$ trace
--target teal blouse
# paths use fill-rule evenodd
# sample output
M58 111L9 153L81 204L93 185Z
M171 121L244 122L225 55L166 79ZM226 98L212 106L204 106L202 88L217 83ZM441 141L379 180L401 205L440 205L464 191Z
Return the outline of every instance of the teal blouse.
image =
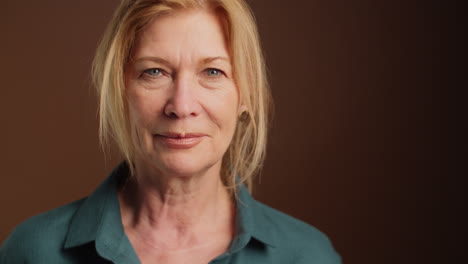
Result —
M140 262L124 231L121 220L117 190L120 181L128 175L128 168L123 162L110 175L90 196L53 210L28 219L17 227L2 245L0 249L0 264L30 263L41 264L70 263L97 263L136 264ZM208 263L227 264L248 263L261 264L288 264L292 263L303 264L336 264L341 263L341 259L332 246L328 238L315 228L294 218L269 207L253 199L243 185L239 192L237 204L236 234L226 252L214 259Z

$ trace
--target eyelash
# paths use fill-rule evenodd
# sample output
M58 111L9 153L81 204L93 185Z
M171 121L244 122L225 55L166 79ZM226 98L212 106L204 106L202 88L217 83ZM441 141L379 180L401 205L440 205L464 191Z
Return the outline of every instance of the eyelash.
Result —
M163 70L159 68L148 68L150 69L145 69L142 74L142 76L151 78L155 78L160 77L160 75L165 74L164 73L164 70ZM150 74L151 70L152 71L154 70L158 70L160 74L156 76Z
M209 76L207 77L214 78L218 78L222 76L223 74L225 77L225 72L219 69L213 68L208 68L203 71L208 75L209 72L212 71L217 71L219 74L216 76Z
M142 77L153 78L157 78L161 76L162 75L167 74L163 69L159 68L148 68L150 69L145 69L142 73ZM219 78L223 75L226 76L225 72L219 69L215 68L207 68L202 72L210 78L215 79ZM216 76L210 76L207 74L211 71L217 71L219 74ZM159 75L153 75L149 73L152 71L153 71L155 70L159 71Z

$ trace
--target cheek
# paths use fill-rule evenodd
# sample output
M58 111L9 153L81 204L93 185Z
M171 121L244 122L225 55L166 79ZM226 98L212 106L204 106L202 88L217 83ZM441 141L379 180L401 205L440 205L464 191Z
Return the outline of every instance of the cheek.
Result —
M159 108L160 103L156 98L148 96L143 96L133 95L129 100L129 112L130 122L132 125L132 127L136 127L142 129L150 129L154 126L155 122L159 115L162 110Z
M138 96L133 95L128 101L129 109L129 114L132 140L137 152L141 155L146 156L148 152L152 150L152 134L154 133L157 123L158 113L159 115L158 106L160 104L150 97Z
M209 107L206 111L211 118L215 122L219 129L223 137L227 136L230 140L230 135L228 134L233 134L237 121L238 103L237 94L233 92L229 92L207 99Z

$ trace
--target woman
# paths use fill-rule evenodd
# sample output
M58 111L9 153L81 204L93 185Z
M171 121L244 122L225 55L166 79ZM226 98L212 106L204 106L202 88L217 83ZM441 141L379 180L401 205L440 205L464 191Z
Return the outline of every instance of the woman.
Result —
M240 0L205 1L201 0L123 0L108 28L97 52L93 71L100 98L100 136L105 145L114 140L125 159L96 191L87 198L32 218L15 229L0 250L0 263L295 263L340 263L340 259L325 236L312 227L255 201L249 194L253 177L262 164L265 150L268 109L270 99L265 78L265 71L254 20L246 4Z

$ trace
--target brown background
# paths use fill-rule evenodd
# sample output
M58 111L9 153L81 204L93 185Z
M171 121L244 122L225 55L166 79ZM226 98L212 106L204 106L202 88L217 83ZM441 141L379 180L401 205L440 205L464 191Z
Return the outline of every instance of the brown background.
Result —
M463 255L462 239L467 233L460 228L467 222L461 218L466 196L460 175L445 161L448 154L446 118L442 111L445 107L445 89L453 84L446 69L448 53L452 48L449 37L454 28L456 6L428 1L364 1L313 0L309 1L251 0L251 5L257 18L268 65L276 109L264 172L255 194L259 200L316 226L330 237L346 263L447 263ZM89 79L89 70L95 48L106 24L118 0L90 0L70 1L56 0L24 1L2 0L0 13L1 41L1 102L0 107L2 150L0 158L2 167L0 194L0 241L4 240L17 224L31 216L88 195L104 178L117 161L113 158L106 159L98 147L96 101Z

